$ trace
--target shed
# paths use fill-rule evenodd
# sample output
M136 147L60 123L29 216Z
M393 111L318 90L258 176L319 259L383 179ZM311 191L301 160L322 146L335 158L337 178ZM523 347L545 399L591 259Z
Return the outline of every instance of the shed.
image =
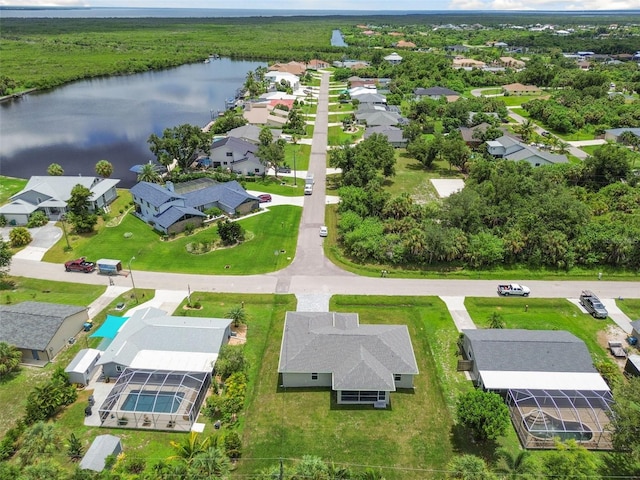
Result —
M88 385L90 380L97 368L96 363L100 357L102 352L96 349L81 349L69 364L65 370L69 377L69 382L77 384Z
M624 371L628 376L636 376L640 377L640 355L636 354L633 354L628 356L625 366Z
M79 465L81 469L86 469L101 472L105 467L105 461L108 456L113 455L117 455L122 452L122 446L119 437L111 435L100 435L95 438L90 447L82 459Z

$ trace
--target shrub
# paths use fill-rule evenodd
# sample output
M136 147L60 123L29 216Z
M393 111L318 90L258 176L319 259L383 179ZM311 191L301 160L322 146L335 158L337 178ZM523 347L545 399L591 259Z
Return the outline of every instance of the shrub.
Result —
M5 227L7 223L6 217L4 215L0 214L0 227Z
M236 431L230 431L225 435L224 440L224 449L227 456L232 459L238 459L241 455L241 451L242 445L240 437Z
M31 214L28 221L27 226L29 228L41 227L47 224L49 220L47 216L46 216L44 212L38 210Z
M190 235L194 232L195 228L195 225L192 223L186 223L184 229L185 236L186 235Z
M10 242L12 247L21 247L26 245L30 243L32 239L30 232L24 227L16 227L11 230L9 234Z

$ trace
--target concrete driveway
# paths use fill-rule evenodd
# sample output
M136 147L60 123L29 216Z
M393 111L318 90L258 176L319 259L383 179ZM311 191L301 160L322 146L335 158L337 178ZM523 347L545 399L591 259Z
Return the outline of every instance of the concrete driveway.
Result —
M50 222L41 227L33 228L28 229L32 237L32 242L13 256L13 259L25 259L35 261L41 261L45 253L62 237L63 233L61 229L55 226L55 222ZM8 241L10 230L14 227L4 227L0 229L3 240Z

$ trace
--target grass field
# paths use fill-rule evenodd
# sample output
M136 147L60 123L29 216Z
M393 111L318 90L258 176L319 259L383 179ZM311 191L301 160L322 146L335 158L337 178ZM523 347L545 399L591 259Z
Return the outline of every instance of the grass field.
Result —
M0 176L0 205L6 203L11 196L23 189L27 182L27 180L3 176Z
M364 467L386 465L382 472L387 479L438 478L432 471L441 468L458 449L474 449L470 444L450 440L453 423L451 409L456 395L472 387L456 369L455 345L457 333L444 304L435 297L373 297L339 296L332 298L330 309L334 311L358 312L362 324L406 324L409 328L420 372L415 379L415 390L392 393L390 409L382 411L371 408L339 406L328 389L280 389L277 370L283 323L283 318L275 319L265 346L255 392L248 405L244 438L246 445L237 473L244 475L277 463L277 457L300 458L305 454L316 455L339 464Z
M465 305L471 317L479 328L488 328L489 318L492 313L496 312L502 316L507 328L553 330L565 330L572 333L585 342L595 361L609 358L605 348L606 344L599 344L598 339L599 334L615 324L610 320L597 320L587 314L582 313L578 307L566 300L559 299L517 298L512 297L504 298L486 298L466 297Z
M427 170L418 162L413 158L409 157L404 149L396 149L396 175L385 180L384 183L385 190L392 195L398 195L402 193L408 193L420 203L427 201L438 199L437 192L429 180L432 178L462 178L462 175L456 170L450 170L448 163L440 161L433 164L431 168Z
M219 238L215 226L211 226L188 236L180 236L174 240L162 241L161 236L148 225L132 215L126 215L120 224L112 228L104 228L98 233L87 236L69 235L73 250L67 253L63 250L65 245L63 237L45 256L45 261L61 263L72 258L84 256L90 259L107 258L128 259L135 256L135 268L141 270L210 274L225 274L246 275L274 271L285 267L290 264L295 254L298 227L301 214L301 208L290 206L276 206L270 208L268 212L241 219L240 223L246 232L247 240L236 247L215 250L201 255L192 254L187 251L187 245L215 241ZM125 239L124 233L132 233ZM278 251L279 255L274 255L274 251Z
M364 126L358 126L356 133L350 133L344 132L342 126L330 126L328 129L328 146L338 146L342 145L347 141L353 143L364 135Z
M620 300L619 298L616 302L617 306L633 321L640 320L640 299L626 299Z

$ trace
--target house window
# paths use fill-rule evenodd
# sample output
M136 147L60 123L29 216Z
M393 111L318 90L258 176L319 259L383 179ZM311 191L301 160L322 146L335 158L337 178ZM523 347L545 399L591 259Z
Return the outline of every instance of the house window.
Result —
M223 164L224 165L228 165L228 162L224 161Z
M396 381L397 382L402 380L402 375L400 374L394 374L394 381Z
M233 156L233 152L226 152L226 156L228 157L232 157Z
M386 399L386 392L384 391L379 391L378 394L378 400L383 401L387 400Z
M260 173L260 172L259 168L255 168L254 171L256 173Z
M318 373L312 373L311 375L311 379L314 380L318 380Z
M115 368L117 372L122 372L123 369L121 365L116 365L116 367Z

